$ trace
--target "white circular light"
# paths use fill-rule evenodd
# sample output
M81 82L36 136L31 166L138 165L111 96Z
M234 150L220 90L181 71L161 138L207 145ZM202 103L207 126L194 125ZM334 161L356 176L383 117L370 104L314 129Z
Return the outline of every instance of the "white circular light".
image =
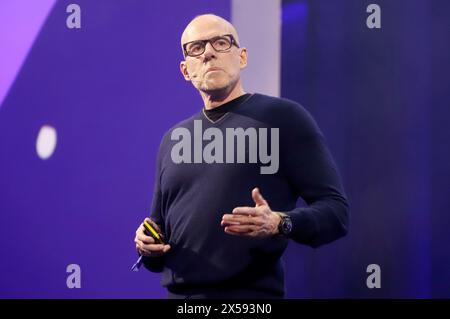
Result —
M36 150L38 155L41 159L45 160L51 157L56 147L57 139L57 135L56 130L52 127L48 125L43 125L38 134L36 142Z

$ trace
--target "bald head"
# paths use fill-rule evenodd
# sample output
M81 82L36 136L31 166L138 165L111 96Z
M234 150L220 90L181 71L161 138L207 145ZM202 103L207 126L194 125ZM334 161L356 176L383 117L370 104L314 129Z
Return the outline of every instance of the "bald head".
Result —
M236 30L232 24L226 20L218 16L211 14L206 14L195 17L186 27L181 37L181 43L184 59L180 63L180 70L185 80L190 81L206 101L223 101L241 95L243 91L240 79L240 71L247 66L247 49L238 45L238 36ZM200 41L191 45L190 53L194 53L193 49L197 49L200 54L188 54L183 47L186 43L195 41ZM226 49L216 49L213 45L226 45ZM223 36L228 35L232 35L233 39ZM214 39L213 44L210 39Z
M237 43L239 43L239 40L237 32L234 26L228 21L219 16L212 14L204 14L196 17L187 25L181 37L181 45L188 42L196 40L208 39L214 36L226 34L232 34Z

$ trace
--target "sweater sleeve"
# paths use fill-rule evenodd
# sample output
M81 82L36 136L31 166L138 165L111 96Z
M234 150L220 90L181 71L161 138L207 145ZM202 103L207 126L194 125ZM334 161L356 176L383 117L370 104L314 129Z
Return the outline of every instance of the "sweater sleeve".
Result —
M281 143L283 164L290 183L297 197L301 197L307 203L307 207L296 208L285 213L291 217L293 227L290 238L299 243L308 245L314 248L333 241L346 235L348 227L348 204L336 165L328 148L324 137L311 115L301 105L293 104L283 122L287 124L287 136L284 136Z
M159 150L157 158L155 178L151 209L150 215L150 219L154 221L160 228L163 234L165 234L164 220L162 216L161 189L161 185L160 181L161 177L161 167L162 147L161 143ZM154 272L162 272L164 267L164 260L165 258L164 255L157 257L147 257L143 256L143 264L149 271Z

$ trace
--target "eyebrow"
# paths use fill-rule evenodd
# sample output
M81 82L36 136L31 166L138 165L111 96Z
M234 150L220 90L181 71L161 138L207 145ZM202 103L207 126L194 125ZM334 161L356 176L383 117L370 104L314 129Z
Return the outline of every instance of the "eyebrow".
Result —
M200 39L193 40L187 41L182 44L184 44L197 41L203 41L208 40L213 38L222 36L227 35L229 34L220 34L218 35L208 37L204 37Z

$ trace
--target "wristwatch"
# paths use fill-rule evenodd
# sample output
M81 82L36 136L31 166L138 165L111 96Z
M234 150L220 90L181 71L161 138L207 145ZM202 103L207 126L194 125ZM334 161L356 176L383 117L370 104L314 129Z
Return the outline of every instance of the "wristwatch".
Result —
M278 225L278 230L280 235L288 237L292 230L292 221L289 215L282 213L278 213L281 218L281 220L279 224Z

